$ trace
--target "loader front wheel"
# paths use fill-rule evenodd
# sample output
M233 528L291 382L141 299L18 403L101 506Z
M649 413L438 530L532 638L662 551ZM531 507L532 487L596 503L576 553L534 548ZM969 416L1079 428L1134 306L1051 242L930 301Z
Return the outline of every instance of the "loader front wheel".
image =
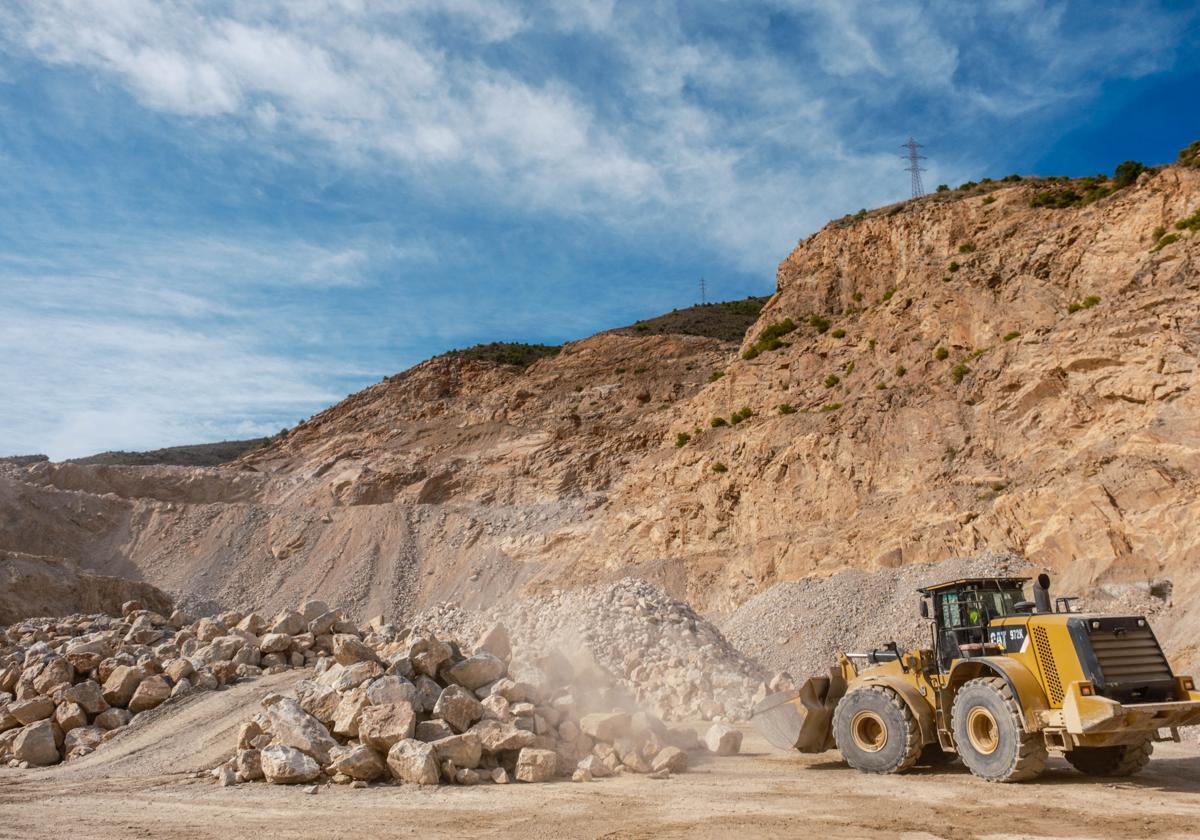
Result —
M841 754L851 766L863 772L885 774L901 772L912 767L920 754L920 735L918 723L906 703L891 689L881 686L867 686L849 691L839 702L835 710L833 724L835 741Z
M1007 683L997 676L972 679L964 684L955 697L952 713L952 726L956 748L965 765L976 775L988 781L1013 782L1036 778L1045 768L1047 752L1039 732L1026 732L1021 721L1020 708Z
M1138 772L1148 764L1153 750L1153 742L1147 738L1134 744L1100 747L1078 747L1065 753L1065 758L1076 769L1088 775L1114 777L1129 776Z

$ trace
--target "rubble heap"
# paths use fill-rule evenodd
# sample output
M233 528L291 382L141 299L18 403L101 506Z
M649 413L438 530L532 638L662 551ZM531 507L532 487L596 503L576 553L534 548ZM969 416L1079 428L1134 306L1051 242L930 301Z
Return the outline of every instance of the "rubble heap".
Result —
M319 601L308 601L297 611L285 611L271 619L232 612L194 620L177 609L168 616L143 608L142 602L125 602L121 619L98 614L24 620L0 630L0 762L18 766L45 766L87 755L144 712L154 709L172 697L196 690L210 690L253 676L313 665L322 653L332 652L335 634L357 633L359 629Z
M593 661L642 706L664 719L747 720L767 674L758 663L739 652L713 624L651 583L631 577L611 583L543 594L500 605L483 614L471 614L452 604L430 609L413 619L414 627L446 635L469 636L498 621L508 627L515 645L523 650L574 651Z
M694 729L669 726L654 714L637 710L636 701L600 667L553 652L514 657L509 635L501 624L491 627L468 652L455 642L378 623L364 636L348 633L333 636L332 653L317 660L315 678L297 684L294 698L272 693L262 700L263 710L240 727L236 756L213 771L224 785L261 780L276 784L310 784L323 781L360 786L379 781L406 782L420 785L537 782L566 776L580 782L633 771L663 778L688 768L688 751L703 748ZM704 747L723 756L738 752L742 734L732 727L718 722L706 735Z

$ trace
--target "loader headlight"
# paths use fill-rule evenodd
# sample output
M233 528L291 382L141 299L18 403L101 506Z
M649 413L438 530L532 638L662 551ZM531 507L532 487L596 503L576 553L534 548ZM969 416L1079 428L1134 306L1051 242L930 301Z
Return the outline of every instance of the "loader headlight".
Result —
M1145 619L1139 618L1137 621L1137 626L1140 627L1145 627L1146 623Z
M1184 677L1182 680L1182 686L1185 690L1190 691L1194 691L1194 680L1190 677Z
M1082 696L1092 696L1094 693L1094 689L1092 683L1080 683L1079 689Z
M1091 628L1096 630L1100 629L1100 625L1101 626L1099 621L1093 620L1091 623Z

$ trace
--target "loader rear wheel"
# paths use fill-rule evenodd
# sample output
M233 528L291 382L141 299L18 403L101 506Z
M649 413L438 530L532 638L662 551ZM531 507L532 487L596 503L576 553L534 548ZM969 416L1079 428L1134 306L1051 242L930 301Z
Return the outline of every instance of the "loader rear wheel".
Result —
M850 765L863 772L886 774L901 772L912 767L920 754L920 733L918 724L910 708L893 690L882 686L867 686L849 691L839 702L835 710L833 723L834 735L839 751Z
M1148 764L1153 750L1153 742L1147 738L1142 741L1134 744L1099 747L1078 747L1065 753L1066 760L1082 773L1093 776L1129 776L1138 772Z
M999 677L985 677L967 681L958 692L952 709L952 727L956 748L964 763L974 774L988 781L1007 782L1024 781L1038 776L1045 768L1047 753L1043 740L1038 732L1026 732L1022 724L1019 705L1007 683Z

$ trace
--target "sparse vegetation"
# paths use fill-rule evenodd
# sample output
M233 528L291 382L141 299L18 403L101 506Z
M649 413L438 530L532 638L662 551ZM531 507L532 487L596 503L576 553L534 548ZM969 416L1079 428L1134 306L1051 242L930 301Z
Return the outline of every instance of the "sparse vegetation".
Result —
M627 369L624 367L619 367L615 368L615 373L618 374L623 374L627 372Z
M648 371L648 368L643 366L644 367L636 367L634 370L634 374L642 374Z
M730 422L734 425L739 424L745 420L750 418L755 413L748 407L744 407L740 411L733 413L730 418Z
M511 342L493 342L450 351L442 355L446 358L458 358L477 361L482 361L525 368L542 358L557 356L562 350L562 346Z
M1181 231L1186 230L1195 232L1200 230L1200 209L1198 209L1190 215L1176 222L1174 226L1176 229Z
M814 314L810 316L808 323L812 327L817 330L818 333L824 334L829 328L831 324L829 320L819 315Z
M1134 183L1141 174L1148 170L1142 163L1137 161L1127 160L1118 165L1114 171L1113 184L1116 189L1120 189L1128 186Z
M934 352L934 358L940 361L945 360L949 355L949 351L944 347L938 347Z
M791 404L787 403L783 403L778 406L778 411L780 415L788 415L796 413L796 409Z
M996 200L995 196L988 195L983 198L981 204L987 205L995 202Z
M725 473L729 470L723 462L718 462L713 464L711 468L713 472L720 473Z
M906 374L907 370L906 366L901 365L897 365L894 372L897 377L902 377Z
M617 329L616 332L663 335L673 334L694 335L716 338L722 341L741 341L757 319L769 297L762 296L730 301L702 304L672 311L666 314L636 322L630 326Z
M969 254L975 252L976 246L972 243L964 243L959 245L958 252L964 254Z
M839 410L843 404L839 402L834 402L823 405L820 410L823 412L830 412Z
M676 434L675 443L676 448L681 448L686 445L691 439L691 434L684 432L680 432Z
M950 371L953 379L956 384L961 383L964 378L972 371L965 363L960 362Z
M886 390L887 386L885 383L881 382L876 384L875 389L881 391Z
M715 416L710 421L710 426L713 428L718 428L728 426L728 421L724 418L719 416Z
M896 291L896 287L892 286L887 289L884 293L882 297L882 301L886 302L891 300Z
M936 192L948 192L950 189L947 184L939 184L936 189Z
M1021 333L1018 331L1010 331L1003 336L1003 341L1008 342L1020 337Z
M1082 301L1075 303L1068 304L1068 313L1073 314L1079 311L1089 309L1097 305L1101 301L1100 297L1093 295L1085 297Z
M948 267L948 271L952 273L957 272L962 266L956 261L952 261Z
M1148 169L1138 161L1125 161L1116 167L1112 180L1103 174L1073 180L1068 178L1046 179L1066 184L1064 188L1054 188L1037 192L1031 199L1030 206L1035 208L1044 207L1059 209L1087 205L1099 200L1135 183L1137 178Z
M844 370L847 375L853 373L856 363L853 359L845 365Z
M789 334L797 328L792 319L788 318L772 324L763 329L754 343L743 355L743 359L750 360L764 352L774 351L788 345L780 340L782 336Z
M1200 168L1200 139L1190 144L1179 152L1178 159L1178 163L1187 167Z
M868 348L870 351L874 351L876 344L876 340L872 338L868 342Z
M1161 237L1150 250L1151 253L1155 253L1161 250L1167 246L1181 239L1180 235L1173 233ZM1069 310L1073 312L1078 310Z
M709 381L714 382L724 377L725 373L724 371L717 370L713 370L710 374Z
M829 374L824 380L824 384L826 388L832 388L839 384L840 380L838 376L834 374Z
M831 336L834 338L840 339L845 337L846 333L844 329L839 328L831 331Z

